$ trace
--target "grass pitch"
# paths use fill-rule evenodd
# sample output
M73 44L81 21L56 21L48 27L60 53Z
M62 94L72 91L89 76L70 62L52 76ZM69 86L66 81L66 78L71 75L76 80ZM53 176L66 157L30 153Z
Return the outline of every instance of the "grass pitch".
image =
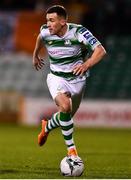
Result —
M60 129L55 130L50 133L47 143L42 147L37 146L37 135L40 131L40 127L23 127L15 125L6 125L0 124L0 178L3 179L24 179L55 179L55 178L59 179L66 178L60 174L59 165L61 160L66 154L66 147L63 138L61 134ZM112 129L80 128L75 128L74 136L78 151L80 156L83 160L85 165L85 169L83 174L80 178L88 178L92 179L105 178L120 178L118 179L127 178L131 178L131 129Z

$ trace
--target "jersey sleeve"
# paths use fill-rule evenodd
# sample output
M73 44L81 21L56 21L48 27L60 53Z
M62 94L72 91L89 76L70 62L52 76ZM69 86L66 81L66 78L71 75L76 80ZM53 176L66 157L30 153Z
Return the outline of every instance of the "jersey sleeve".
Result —
M46 37L46 33L47 25L45 24L41 26L40 29L40 34L43 40L44 40L45 35Z
M77 37L79 42L83 43L84 45L88 47L92 50L94 50L97 46L101 44L93 34L86 28L82 26L82 27L79 28L77 32Z

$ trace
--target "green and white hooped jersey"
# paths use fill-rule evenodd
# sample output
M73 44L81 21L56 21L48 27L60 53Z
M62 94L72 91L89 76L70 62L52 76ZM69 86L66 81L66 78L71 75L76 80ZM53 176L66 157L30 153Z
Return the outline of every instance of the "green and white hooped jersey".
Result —
M93 35L90 31L81 25L69 23L67 23L68 27L67 31L64 36L60 37L56 35L50 35L50 33L46 24L42 26L41 26L40 30L41 36L46 47L49 56L50 66L51 71L59 72L64 73L71 73L73 68L75 65L83 63L84 60L90 50L94 50L96 46L98 46L100 43ZM88 71L86 74L87 74L88 77Z

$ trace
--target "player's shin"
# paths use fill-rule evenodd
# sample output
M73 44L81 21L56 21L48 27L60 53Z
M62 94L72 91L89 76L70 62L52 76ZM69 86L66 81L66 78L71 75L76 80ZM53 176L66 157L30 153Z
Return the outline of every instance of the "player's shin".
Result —
M73 136L73 119L71 118L71 114L69 113L60 112L59 117L59 121L61 128L62 132L65 142L66 146L67 144L68 155L72 155L77 156L77 151L74 143Z
M49 132L54 129L60 126L58 118L59 115L58 112L54 114L53 114L50 120L48 120L45 128L45 132Z

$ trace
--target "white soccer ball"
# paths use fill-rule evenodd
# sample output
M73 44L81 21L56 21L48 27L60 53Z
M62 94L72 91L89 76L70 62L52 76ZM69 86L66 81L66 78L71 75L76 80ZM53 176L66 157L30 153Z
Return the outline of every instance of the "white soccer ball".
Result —
M61 162L60 165L60 170L62 175L65 176L72 176L76 177L81 176L84 170L84 164L81 158L77 156L78 157L70 156L66 156L68 157L64 157Z

